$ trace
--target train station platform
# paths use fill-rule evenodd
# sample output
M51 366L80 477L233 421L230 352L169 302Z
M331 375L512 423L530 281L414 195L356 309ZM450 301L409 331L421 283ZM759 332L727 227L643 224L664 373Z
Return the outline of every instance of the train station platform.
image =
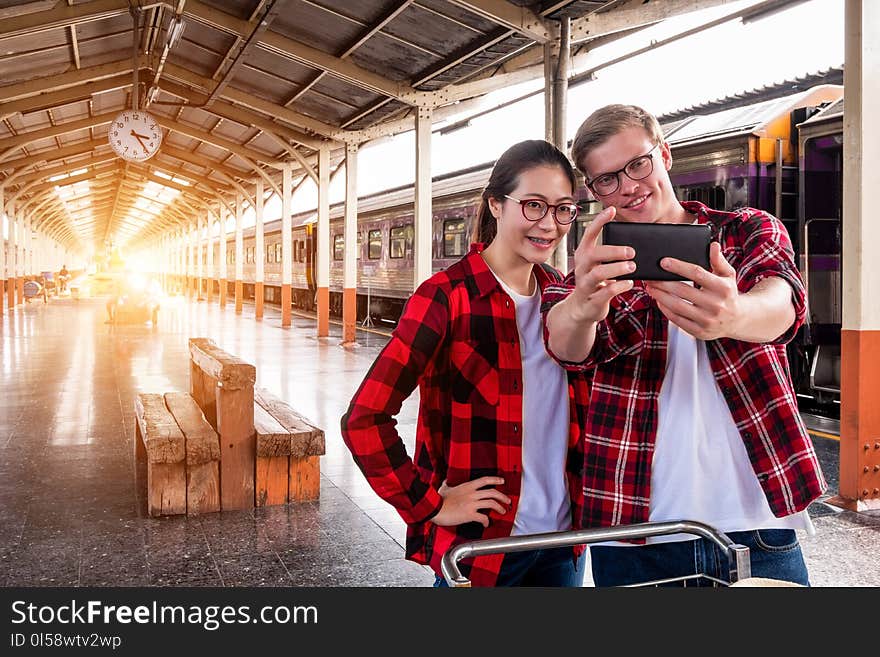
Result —
M293 327L282 329L279 310L267 307L263 322L255 321L253 308L246 305L241 316L228 307L176 298L164 299L157 326L105 324L104 299L53 299L47 304L31 302L0 315L0 536L0 586L371 586L428 587L434 582L429 569L403 560L404 524L395 511L371 491L341 440L338 422L358 384L388 338L359 330L357 347L341 347L341 328L331 324L331 336L317 339L314 320L294 316ZM150 518L140 509L134 478L134 399L139 392L189 391L189 337L209 337L222 348L255 365L257 381L323 428L326 434L326 455L322 457L320 501L200 515ZM880 563L875 556L880 534L880 512L853 513L819 502L810 507L817 534L800 536L814 586L880 586ZM833 496L837 487L838 451L836 441L816 437L816 443ZM417 393L405 403L398 425L411 452L418 402Z

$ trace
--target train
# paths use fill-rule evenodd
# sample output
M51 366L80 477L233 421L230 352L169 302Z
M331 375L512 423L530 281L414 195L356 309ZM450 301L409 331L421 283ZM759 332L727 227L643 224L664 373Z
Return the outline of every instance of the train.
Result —
M788 348L792 378L802 406L830 417L839 417L840 367L843 86L820 85L796 93L711 112L696 112L669 120L658 117L674 156L671 178L680 200L699 200L714 208L728 210L747 205L767 210L782 220L788 230L808 292L808 319ZM357 318L394 325L413 290L413 186L403 186L358 199L358 249ZM473 223L493 162L433 178L432 185L432 231L433 271L440 271L466 253ZM293 306L306 311L315 310L316 231L313 211L293 216ZM244 230L244 296L253 298L256 258L264 257L264 291L266 303L281 303L281 219L265 223L265 254L255 254L254 227ZM330 207L330 313L342 316L344 203ZM582 211L568 238L569 265L584 229L601 208L582 185L579 200ZM234 271L234 241L229 236L227 250L228 271ZM214 263L219 262L219 247L215 241Z

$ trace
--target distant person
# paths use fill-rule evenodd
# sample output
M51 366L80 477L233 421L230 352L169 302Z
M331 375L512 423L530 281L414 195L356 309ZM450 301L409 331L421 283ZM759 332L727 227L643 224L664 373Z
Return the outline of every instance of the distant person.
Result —
M66 267L66 264L63 264L61 269L59 272L59 291L62 292L66 291L67 287L67 283L70 277L70 275Z
M126 286L122 278L115 277L112 281L111 293L105 305L107 313L107 319L105 323L115 324L118 319L118 308L122 300L126 293Z
M612 105L597 110L578 128L571 154L593 195L606 207L584 233L565 284L548 287L544 295L549 349L568 370L594 372L590 398L582 401L586 407L584 481L586 528L683 519L707 522L750 550L752 575L809 585L808 575L795 530L814 531L806 509L826 488L814 448L800 417L788 369L785 346L805 319L805 291L785 225L765 211L745 207L726 213L697 202L678 202L669 175L673 157L656 118L636 106ZM622 585L699 574L704 569L720 579L727 576L725 555L709 540L675 536L651 539L643 546L604 545L591 547L592 577L598 586ZM649 282L612 279L634 271L632 247L596 244L603 226L611 220L648 223L710 224L715 239L710 250L710 270L667 257L660 264L688 281Z
M443 554L462 541L569 529L580 514L580 455L574 398L568 387L586 385L581 375L569 375L547 356L541 337L540 292L562 276L545 262L577 216L575 172L565 155L547 142L535 140L515 144L496 161L477 216L476 241L465 257L421 284L409 300L395 330L355 394L341 422L342 437L375 492L395 507L407 523L406 558L430 566L436 574L435 586L445 585L439 566ZM479 557L462 561L462 570L475 586L579 586L583 575L581 548L559 548ZM407 453L394 418L417 385L421 396L413 456Z

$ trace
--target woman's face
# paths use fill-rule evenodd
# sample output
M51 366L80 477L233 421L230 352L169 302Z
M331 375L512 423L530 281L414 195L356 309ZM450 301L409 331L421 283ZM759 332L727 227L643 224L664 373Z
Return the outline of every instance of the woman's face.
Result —
M565 211L575 203L570 179L561 168L547 164L525 170L520 174L517 186L507 195L513 198L489 199L489 207L497 223L497 234L493 242L511 251L531 264L540 264L546 261L562 237L567 234L572 224L561 224L554 219L555 213L564 221L568 221L570 217ZM554 207L562 204L563 208L550 207L540 219L531 221L525 216L537 217L547 204Z

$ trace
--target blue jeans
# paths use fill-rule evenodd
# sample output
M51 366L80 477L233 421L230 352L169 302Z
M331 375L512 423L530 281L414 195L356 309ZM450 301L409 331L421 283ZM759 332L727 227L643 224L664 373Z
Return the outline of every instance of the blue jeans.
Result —
M581 554L576 563L573 558L572 548L554 548L548 549L509 553L505 555L496 585L500 587L510 586L537 587L581 587L583 581L585 554ZM442 576L436 575L434 587L447 587L448 585Z
M727 556L714 542L699 537L699 539L639 546L592 546L590 550L593 578L596 586L619 586L702 573L726 581L730 578ZM752 576L783 580L809 586L808 574L795 531L790 529L763 529L750 531L726 533L732 541L749 548ZM699 579L687 581L687 586L712 586L711 582ZM682 586L682 583L674 583L669 586Z

